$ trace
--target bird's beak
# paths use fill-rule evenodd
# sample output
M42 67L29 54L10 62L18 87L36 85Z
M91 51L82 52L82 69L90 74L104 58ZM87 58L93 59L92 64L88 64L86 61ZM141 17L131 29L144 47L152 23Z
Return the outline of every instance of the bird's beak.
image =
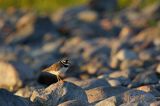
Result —
M47 70L48 69L43 69L42 72L46 72Z

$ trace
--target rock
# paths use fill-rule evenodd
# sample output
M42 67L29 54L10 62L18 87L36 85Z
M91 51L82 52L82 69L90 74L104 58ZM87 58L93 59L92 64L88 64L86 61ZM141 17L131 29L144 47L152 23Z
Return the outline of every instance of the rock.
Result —
M112 0L90 0L89 5L90 8L99 12L106 12L104 11L110 12L116 9L117 5L117 1L115 0L110 1Z
M28 25L32 24L33 26L33 22L34 23L36 18L35 14L31 13L27 13L29 14L26 14L19 19L16 24L16 27L18 30L27 26Z
M158 13L159 9L160 11L160 7L159 3L156 3L156 2L148 6L146 6L143 10L142 8L142 13L145 14L146 17L150 19L153 19L154 20L156 16L158 16L159 11Z
M72 82L78 86L82 87L83 89L87 90L98 87L103 86L110 87L109 83L104 79L87 79L89 80L76 81Z
M122 106L150 106L150 103L145 101L135 101L137 102L130 103L126 103L119 105Z
M156 70L156 71L159 75L160 71L160 64L158 64Z
M90 10L86 11L83 11L77 14L77 18L82 21L87 22L92 22L96 21L96 20L98 17L97 13L93 11L88 11Z
M151 58L151 53L150 53L146 51L143 51L139 53L139 58L144 61L148 61L151 60L152 56Z
M74 100L70 100L65 102L64 102L58 105L59 106L88 106L88 104L83 103L80 101Z
M150 106L160 106L160 101L155 101L151 103Z
M88 102L91 103L97 102L104 99L112 96L117 95L126 91L127 90L129 90L127 88L119 86L120 87L106 87L102 86L102 87L93 88L93 89L86 90L86 93L88 98Z
M116 55L116 58L122 61L125 60L130 60L137 59L138 58L136 53L133 51L125 49L120 50Z
M33 92L34 88L32 87L26 86L25 88L21 88L17 90L17 91L13 94L21 97L30 98ZM35 85L34 84L34 86L35 86Z
M31 34L34 32L34 23L36 19L36 18L35 14L31 13L27 13L29 14L26 14L19 19L16 24L16 29L15 33L10 34L10 35L11 36L7 37L6 42L8 44L10 44L22 42L28 37L32 35Z
M144 63L144 62L137 59L138 60L125 60L121 62L120 67L121 70L127 70L132 69L135 68L133 69L143 67Z
M125 71L114 71L111 73L109 75L110 78L120 78L118 77L130 78L130 72L127 70L123 70Z
M156 97L159 97L160 96L160 92L156 89L153 87L149 85L143 85L145 86L141 86L135 89L139 90L150 93Z
M95 104L95 106L108 106L106 105L111 106L117 106L116 101L117 103L116 99L109 99L111 100L107 99L105 99Z
M107 80L109 84L113 87L120 86L121 84L121 82L119 80L115 79L109 79Z
M150 102L150 103L156 100L156 99L152 94L141 91L135 90L131 90L127 91L118 95L114 96L111 97L103 100L95 104L95 106L104 106L108 103L112 105L110 106L118 106L116 105L120 106L120 105L128 103L128 104L132 104L136 102L141 103L142 101L145 102Z
M159 32L159 27L157 26L155 27L150 27L141 31L142 32L139 32L137 36L133 37L131 41L129 42L132 44L133 44L135 50L138 51L138 50L141 51L153 45L152 44L155 40L157 43L157 40L160 41L159 38L160 40L159 36L160 30ZM150 36L151 35L153 36Z
M140 73L135 76L137 77L135 77L130 85L127 86L129 87L133 88L131 87L135 87L145 84L154 84L158 83L158 78L154 71L150 70L152 71L149 70L147 70L145 71Z
M120 61L120 60L114 57L111 58L110 67L115 69L119 67L121 62Z
M133 31L132 28L131 28L127 26L126 26L124 27L123 27L119 35L120 39L120 40L125 41L130 40L128 39L132 36L130 35L133 35Z
M93 53L89 54L91 55L86 57L88 58L89 57L91 60L87 63L81 67L81 69L86 71L90 74L94 75L95 74L101 74L106 73L104 72L108 69L106 68L105 70L105 67L107 67L107 61L104 60L104 58L108 58L107 55L103 55L104 54L100 51L101 50L95 50L100 53L101 52L102 54L101 54L98 56L91 56L96 54L97 55L99 54L97 53L96 52L92 54Z
M42 105L42 104L46 106L57 106L57 105L70 100L76 100L81 102L85 104L88 104L87 97L84 91L79 87L73 84L68 82L63 82L65 83L59 83L53 84L48 87L45 89L40 89L36 91L34 91L30 99L34 102L40 105Z
M4 89L0 89L0 102L1 106L33 106L33 103L26 99L18 96L16 96Z
M13 61L17 59L17 56L15 52L14 52L12 47L6 46L1 46L0 49L0 60L9 61Z
M36 79L36 75L35 77L34 72L31 68L24 64L23 63L11 62L0 61L0 87L2 88L6 88L12 91L13 90L15 90L25 84L29 81L34 80L32 79Z

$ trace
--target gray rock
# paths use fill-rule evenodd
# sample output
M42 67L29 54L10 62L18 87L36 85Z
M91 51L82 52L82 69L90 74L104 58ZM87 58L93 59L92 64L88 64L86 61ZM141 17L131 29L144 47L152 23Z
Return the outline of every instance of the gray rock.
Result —
M86 79L88 80L76 81L72 82L78 86L82 87L83 89L87 90L98 87L103 86L110 87L109 83L104 79Z
M13 90L14 90L22 86L22 84L26 84L27 82L35 79L37 77L34 75L34 71L28 66L26 64L14 62L10 62L0 61L0 87L2 88L6 88L12 91Z
M119 105L118 106L122 104L128 104L126 105L131 104L133 104L138 102L139 103L144 102L142 103L146 102L150 102L150 103L156 100L156 99L152 94L144 92L145 91L134 90L131 90L127 91L119 95L110 97L110 98L105 99L101 101L94 105L97 106L104 106L108 103L112 105L110 106L115 106Z
M155 101L151 103L150 102L150 106L160 106L160 101Z
M33 106L33 103L32 103L28 100L24 98L17 96L16 96L4 89L0 89L0 105L3 106Z
M90 0L89 5L90 8L99 12L106 12L104 11L110 12L116 9L117 5L117 1L115 0L109 1L111 0Z
M150 103L148 102L142 101L138 101L136 102L130 103L126 103L119 105L122 106L150 106Z
M17 56L12 47L8 46L1 46L0 49L0 60L8 61L12 61L17 59Z
M108 77L111 78L117 79L117 80L121 82L122 85L128 85L131 81L132 76L136 75L135 74L135 72L133 72L130 70L124 70L122 71L115 71L109 74Z
M85 104L88 104L87 97L84 91L79 87L71 83L67 82L63 83L59 83L53 84L48 87L45 89L40 89L36 91L34 91L30 99L34 102L40 105L51 106L57 106L57 105L70 100L77 100Z
M120 50L116 55L116 58L123 61L124 60L131 60L139 58L138 57L136 53L134 51L126 49L124 49Z
M106 105L113 106L117 106L117 102L116 99L112 98L114 99L105 99L95 104L95 106L108 106Z
M21 97L30 98L34 90L34 88L29 86L25 86L24 88L21 88L17 90L17 91L13 94ZM36 86L35 84L34 86Z
M131 84L127 86L129 87L133 88L131 87L135 87L145 84L154 84L158 83L158 78L154 71L150 70L152 71L148 70L147 72L147 70L138 74L137 75L133 80Z
M156 70L157 73L160 73L160 64L158 64Z
M86 11L83 11L77 14L77 18L82 21L87 22L92 22L96 21L96 20L98 17L97 13L93 11L88 11L90 10Z
M121 84L121 82L119 80L115 79L107 79L108 83L113 87L120 86Z
M121 70L126 70L130 69L135 68L143 67L144 63L143 65L144 62L140 60L136 59L138 60L125 60L121 62L120 67Z
M65 102L64 102L58 105L59 106L88 106L88 104L86 104L80 101L76 100L70 100Z
M86 90L86 93L88 98L88 102L91 103L97 102L104 99L112 96L117 95L124 92L128 90L127 88L119 86L120 87L106 87L102 86L102 87L93 88L93 89Z
M15 34L11 34L8 38L7 36L6 43L14 43L21 42L31 35L34 31L34 23L36 18L35 14L31 13L27 13L29 14L26 14L19 19L16 24L16 30Z
M149 93L150 93L156 97L159 97L160 96L160 92L155 88L153 86L147 85L143 85L145 86L141 86L135 89L139 90Z

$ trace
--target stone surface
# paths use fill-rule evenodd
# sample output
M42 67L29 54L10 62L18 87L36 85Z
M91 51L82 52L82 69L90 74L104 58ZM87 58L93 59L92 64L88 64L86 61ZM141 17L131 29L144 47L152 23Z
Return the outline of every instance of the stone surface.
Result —
M57 105L66 101L72 100L76 100L80 101L85 104L87 104L88 103L86 94L85 94L84 90L77 86L71 83L67 82L63 83L65 84L62 83L58 83L50 85L50 86L45 89L40 89L36 91L34 91L30 99L34 102L40 105L43 105L41 104L48 106L57 106Z
M0 9L0 84L0 88L5 88L11 91L16 95L23 97L28 98L32 95L32 99L36 105L77 105L82 104L87 106L89 101L92 105L119 105L125 106L136 105L148 105L156 103L159 99L160 93L159 75L160 49L160 14L159 16L160 7L159 3L143 3L142 0L128 2L124 3L123 0L89 0L88 3L77 6L65 8L53 13L44 11L44 13L40 14L30 9L23 9L10 6L5 9ZM66 74L59 76L68 81L61 85L53 84L57 82L56 75L41 73L43 69L60 60L65 57L71 59L72 66L68 70ZM122 93L117 92L124 87L128 87L127 89L129 93ZM45 90L45 86L49 86ZM82 98L80 94L85 97ZM89 100L86 99L88 95Z
M14 90L22 86L22 84L26 84L28 82L26 81L34 80L36 76L35 75L33 70L25 64L21 63L13 62L0 61L0 87L2 88L6 88L12 91L13 90Z
M115 79L107 79L108 83L113 87L120 86L121 84L121 82L119 80Z
M65 102L64 102L58 105L59 106L88 106L88 104L86 104L80 101L74 100L70 100Z
M154 71L153 71L147 70L149 71L145 71L138 74L137 75L133 80L132 83L127 87L135 87L145 84L154 84L158 82L158 78Z
M141 86L135 89L139 90L150 93L156 97L159 97L160 96L160 92L155 88L151 86L147 85L149 86L145 85L143 86Z
M13 95L10 91L9 93L8 91L4 89L0 89L0 102L1 106L33 106L33 103L26 99L18 96Z
M26 86L25 88L21 88L17 90L17 91L13 94L21 97L30 98L34 90L34 88L32 87ZM34 86L35 86L35 85L34 84Z
M123 50L121 50L117 53L116 58L120 60L128 60L137 59L137 54L133 51L125 49Z
M85 11L83 12L84 11L80 12L77 16L79 20L86 22L92 22L96 21L97 17L97 16L96 12L92 11Z
M150 102L150 106L159 106L160 105L160 101L155 101L151 103Z
M156 69L156 72L159 73L160 73L160 65L159 63Z
M110 97L110 98L105 99L95 104L97 106L102 106L107 104L107 103L111 104L111 106L123 105L121 106L125 105L124 104L128 106L133 104L136 105L134 104L148 103L146 104L151 103L157 99L152 95L152 94L141 91L135 90L130 90L128 91L127 91L119 95Z
M119 86L120 87L102 87L104 86L95 88L87 90L86 89L86 93L88 98L88 102L91 103L97 102L104 99L112 96L117 95L124 92L128 90L127 88Z
M109 87L110 86L108 82L104 79L87 79L89 80L79 81L74 81L73 83L81 87L86 90L87 90L98 87L103 86Z

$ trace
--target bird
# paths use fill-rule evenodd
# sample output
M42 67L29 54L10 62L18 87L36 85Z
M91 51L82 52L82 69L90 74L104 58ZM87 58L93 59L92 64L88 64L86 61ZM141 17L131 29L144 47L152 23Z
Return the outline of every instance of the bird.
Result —
M60 74L64 74L69 68L71 65L70 61L67 59L63 59L53 64L47 68L46 67L43 71L42 69L42 72L46 72L50 73L54 75L56 75L58 82L60 81L64 82L63 81L60 77Z

